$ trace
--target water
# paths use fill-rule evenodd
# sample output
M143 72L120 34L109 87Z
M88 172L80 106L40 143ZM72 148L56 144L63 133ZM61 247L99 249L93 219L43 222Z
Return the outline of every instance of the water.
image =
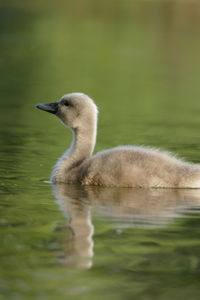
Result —
M188 297L199 300L200 241L200 191L188 189L183 190L169 189L151 190L83 187L59 185L51 186L48 182L52 167L56 160L70 144L71 134L54 116L35 110L34 105L41 102L56 100L65 93L79 91L87 93L95 99L100 111L96 151L122 144L138 144L154 146L175 152L189 160L199 164L200 92L199 86L200 68L200 6L198 1L107 1L88 1L70 3L38 1L20 2L2 1L0 5L0 46L0 77L1 116L0 121L1 144L0 193L1 216L0 220L1 240L0 299L108 299L182 299Z

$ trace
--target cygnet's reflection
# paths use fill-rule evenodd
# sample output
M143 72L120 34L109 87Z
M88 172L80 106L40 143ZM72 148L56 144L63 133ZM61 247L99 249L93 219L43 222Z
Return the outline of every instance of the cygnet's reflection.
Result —
M196 189L145 189L123 188L110 188L90 186L82 186L62 184L53 185L54 193L62 210L67 217L69 223L68 226L71 232L71 236L67 242L69 246L64 254L63 263L74 267L83 268L90 268L92 265L92 258L94 254L93 249L93 240L92 238L94 231L91 214L95 214L106 221L110 221L120 234L124 228L136 225L141 226L159 226L165 224L174 218L182 216L184 211L188 211L194 207L200 207L200 190Z

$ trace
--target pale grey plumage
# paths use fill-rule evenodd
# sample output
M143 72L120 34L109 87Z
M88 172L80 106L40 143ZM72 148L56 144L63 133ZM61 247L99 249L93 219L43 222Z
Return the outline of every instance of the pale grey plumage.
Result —
M77 93L64 95L59 102L48 104L49 106L45 109L43 105L38 105L38 108L55 113L58 118L67 126L71 128L73 132L73 141L70 148L64 153L55 166L52 175L52 181L77 184L88 185L117 186L126 187L165 187L188 188L200 188L200 165L186 162L174 156L170 153L151 148L139 146L121 146L103 151L92 156L96 140L97 112L97 108L92 99L85 94Z

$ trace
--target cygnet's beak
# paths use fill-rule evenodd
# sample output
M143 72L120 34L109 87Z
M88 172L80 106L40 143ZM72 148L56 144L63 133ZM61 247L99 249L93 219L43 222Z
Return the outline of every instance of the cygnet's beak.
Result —
M58 102L51 102L53 103L42 104L38 104L37 103L36 108L46 111L50 113L56 114L58 110Z

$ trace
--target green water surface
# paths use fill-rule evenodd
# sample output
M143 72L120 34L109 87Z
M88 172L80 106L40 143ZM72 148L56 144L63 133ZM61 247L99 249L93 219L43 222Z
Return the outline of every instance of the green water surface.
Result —
M71 134L55 117L35 109L35 104L59 99L63 94L71 92L85 92L95 99L99 109L98 136L95 151L123 144L135 144L148 145L175 152L189 161L200 163L200 7L199 1L118 1L90 1L11 1L0 2L0 136L0 188L0 299L132 299L199 299L200 287L200 190L182 190L170 189L150 190L122 188L102 188L70 186L65 185L53 186L48 182L52 167L57 159L70 144Z

